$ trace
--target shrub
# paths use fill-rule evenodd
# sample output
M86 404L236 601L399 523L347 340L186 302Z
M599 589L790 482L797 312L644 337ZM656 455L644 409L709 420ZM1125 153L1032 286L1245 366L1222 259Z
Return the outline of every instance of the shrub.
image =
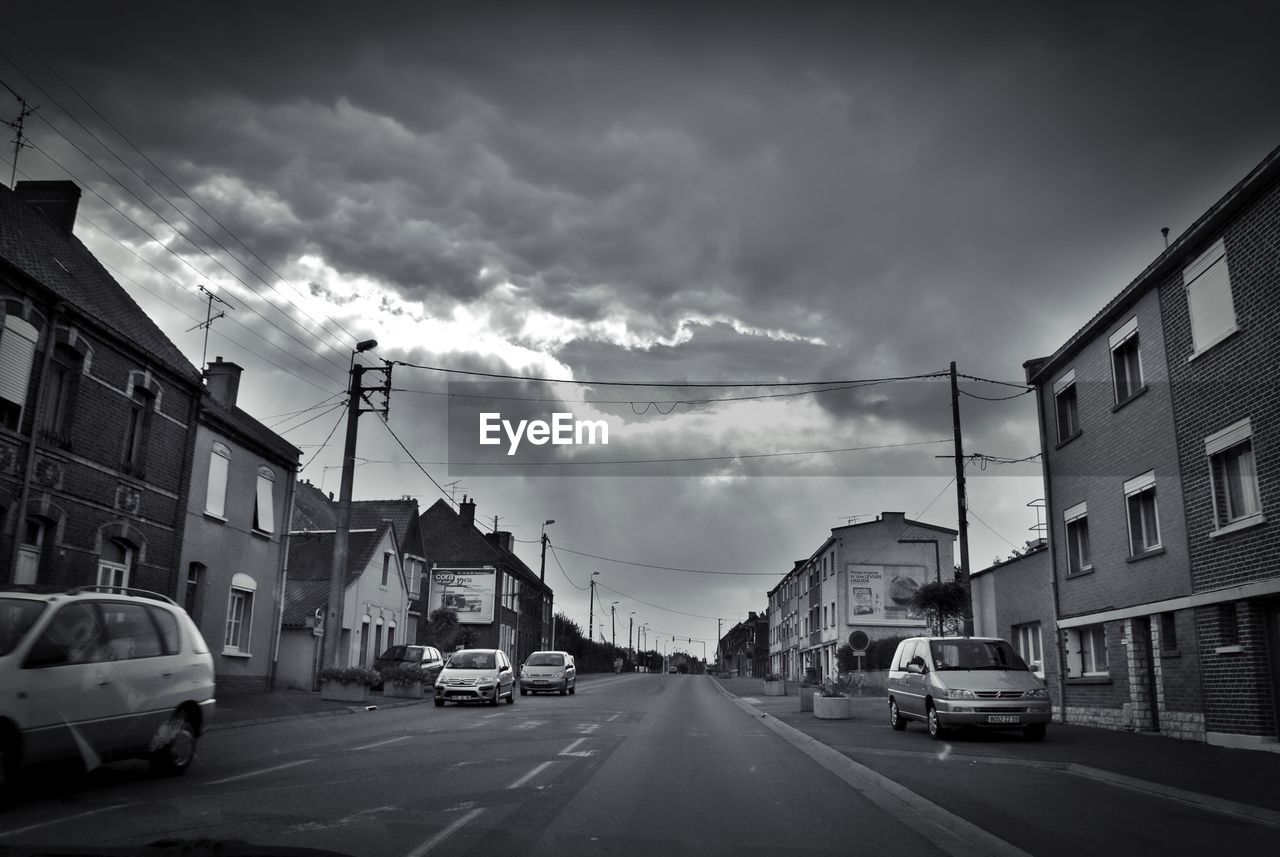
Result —
M430 674L419 667L399 664L382 672L382 680L398 687L409 687L415 684L427 684L430 680Z
M769 673L764 676L764 681L784 681L784 676L778 673Z
M319 678L321 682L332 681L340 684L373 686L379 683L382 679L379 673L375 670L363 667L326 667L320 671Z

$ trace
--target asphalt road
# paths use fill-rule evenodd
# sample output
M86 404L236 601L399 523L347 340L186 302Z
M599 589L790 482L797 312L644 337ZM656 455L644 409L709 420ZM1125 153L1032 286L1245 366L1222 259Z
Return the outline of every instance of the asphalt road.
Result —
M154 780L141 762L110 765L89 775L42 769L16 804L0 814L0 844L142 844L163 838L224 839L329 849L359 857L421 857L425 855L747 855L938 855L1101 853L1187 853L1202 841L1230 842L1232 855L1275 854L1278 830L1193 812L1171 813L1152 798L1089 783L1066 793L1053 773L1015 766L939 766L925 736L919 754L881 753L882 770L913 790L906 797L870 783L832 759L839 753L790 740L697 675L631 675L584 678L575 696L520 697L514 705L433 707L429 704L345 716L302 719L208 733L194 768L182 779ZM1105 835L1126 826L1128 840L1150 846L1121 849ZM1144 840L1141 829L1159 821L1159 835ZM1126 806L1140 814L1124 819Z

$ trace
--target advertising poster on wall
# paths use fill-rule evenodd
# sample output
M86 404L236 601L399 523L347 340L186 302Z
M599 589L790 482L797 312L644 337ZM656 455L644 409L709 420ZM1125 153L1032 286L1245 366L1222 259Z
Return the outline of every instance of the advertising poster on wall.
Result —
M492 567L478 568L442 568L436 567L431 570L427 607L428 613L442 607L453 610L457 615L459 624L488 624L493 622L496 586L496 569Z
M917 589L927 581L926 570L923 566L851 564L847 566L849 585L849 625L883 624L924 625L927 619L923 613L912 606L911 601Z

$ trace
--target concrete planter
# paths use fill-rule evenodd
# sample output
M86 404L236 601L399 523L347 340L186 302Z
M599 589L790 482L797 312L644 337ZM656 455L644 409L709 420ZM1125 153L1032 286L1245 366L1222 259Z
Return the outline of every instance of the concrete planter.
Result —
M384 697L415 699L421 699L425 698L426 692L426 685L420 682L414 682L407 685L397 685L390 682L384 683L383 692Z
M819 719L853 719L853 697L824 697L819 694L813 697L813 709L815 716Z
M325 700L363 703L367 703L369 698L369 687L363 684L349 684L332 681L323 681L321 685L321 698Z
M818 687L808 686L803 686L799 688L800 710L802 712L814 710L814 699L819 691Z
M763 680L764 696L777 697L787 695L786 684L785 680L779 680L775 681Z

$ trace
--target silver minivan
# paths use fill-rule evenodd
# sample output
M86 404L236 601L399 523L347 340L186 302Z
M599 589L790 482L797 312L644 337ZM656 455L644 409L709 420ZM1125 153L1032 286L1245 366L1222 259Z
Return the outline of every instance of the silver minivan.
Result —
M1050 697L1043 681L1030 669L1007 640L985 637L919 637L903 640L896 650L887 679L890 724L896 730L903 730L909 720L924 721L932 738L941 739L950 727L970 727L1020 730L1028 740L1043 740L1051 715Z
M0 735L0 791L7 786L21 765L80 757L88 769L117 758L146 757L160 774L180 774L194 761L196 741L212 717L215 704L213 659L203 638L185 611L163 595L114 587L85 587L60 593L15 587L0 591Z
M574 694L576 689L576 665L572 655L563 651L538 651L529 655L521 669L519 680L521 695L543 692L557 692L561 695Z

